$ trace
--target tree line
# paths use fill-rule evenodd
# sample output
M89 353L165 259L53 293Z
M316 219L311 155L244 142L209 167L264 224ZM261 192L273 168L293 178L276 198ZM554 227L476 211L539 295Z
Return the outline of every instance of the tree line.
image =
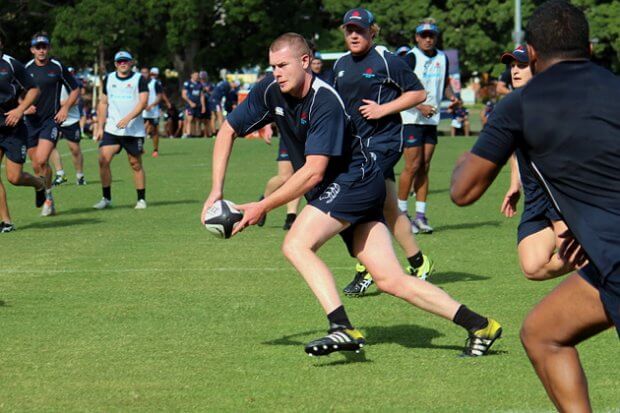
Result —
M320 50L341 50L345 47L339 27L343 15L348 9L361 5L356 1L344 0L37 0L3 0L0 4L0 34L6 51L23 60L30 59L29 39L36 31L46 31L52 36L53 54L76 67L92 66L97 63L111 69L111 58L118 49L126 49L132 52L140 64L176 69L184 78L191 70L201 68L214 75L222 68L235 69L252 65L267 65L267 48L271 40L283 32L294 31L303 34ZM474 72L488 72L496 75L503 70L497 59L500 53L513 47L513 0L492 0L485 2L470 0L371 0L360 4L373 12L381 29L378 42L393 48L406 44L412 45L415 28L421 19L433 16L442 31L440 47L459 50L462 76L466 79ZM575 4L584 10L589 19L595 60L615 72L620 72L620 2L613 0L573 0ZM524 26L535 7L543 2L539 0L521 0Z

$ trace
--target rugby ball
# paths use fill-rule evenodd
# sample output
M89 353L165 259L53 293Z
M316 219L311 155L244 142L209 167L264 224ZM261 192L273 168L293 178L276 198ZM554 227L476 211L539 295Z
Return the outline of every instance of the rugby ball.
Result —
M204 225L208 231L219 238L227 239L231 237L233 230L238 222L242 220L243 214L238 210L237 210L232 202L225 200L217 200L208 210L205 218Z

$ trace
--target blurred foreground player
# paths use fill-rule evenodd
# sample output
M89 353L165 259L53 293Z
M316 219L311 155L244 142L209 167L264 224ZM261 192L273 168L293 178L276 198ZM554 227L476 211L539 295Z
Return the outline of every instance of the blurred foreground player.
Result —
M289 180L272 194L261 201L237 206L245 213L234 233L257 223L265 213L304 194L308 202L286 236L282 249L287 258L301 274L319 301L328 318L330 328L327 335L309 343L304 350L311 355L325 355L335 351L358 351L366 342L360 331L353 327L342 304L331 272L316 253L324 243L338 234L342 235L351 255L356 256L372 273L379 288L424 310L440 316L466 328L470 334L464 354L475 356L483 355L501 334L501 326L495 321L481 316L455 301L440 288L403 272L392 248L390 235L382 216L385 188L384 179L361 140L354 135L353 124L345 111L343 102L333 88L314 76L310 71L311 51L303 36L287 32L270 45L269 59L274 71L254 87L246 100L231 113L218 134L214 149L212 187L201 214L202 223L209 207L223 196L225 175L235 136L244 136L270 122L275 122L286 143L295 172Z
M458 205L467 205L476 201L490 185L514 150L518 148L570 230L564 234L560 254L568 263L581 269L569 276L539 303L525 319L521 332L521 340L532 363L550 398L559 411L584 412L591 411L586 378L576 347L580 343L615 325L620 334L620 184L620 125L618 121L620 78L589 61L590 49L588 23L582 11L562 0L551 0L536 9L529 20L526 31L530 64L534 77L526 86L509 94L499 102L471 152L463 155L459 160L452 177L451 196Z

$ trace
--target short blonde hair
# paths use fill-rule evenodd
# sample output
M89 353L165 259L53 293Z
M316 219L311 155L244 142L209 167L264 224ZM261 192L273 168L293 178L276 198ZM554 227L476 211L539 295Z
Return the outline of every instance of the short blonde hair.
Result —
M293 32L289 32L281 35L272 42L269 48L269 52L276 52L287 47L289 47L298 53L298 56L308 55L312 57L313 55L312 51L308 43L305 38L301 35Z

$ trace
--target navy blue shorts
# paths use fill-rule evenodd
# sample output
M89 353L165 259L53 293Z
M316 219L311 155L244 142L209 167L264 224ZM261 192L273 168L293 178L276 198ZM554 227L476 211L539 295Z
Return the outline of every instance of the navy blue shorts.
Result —
M519 243L525 238L542 230L548 227L552 227L552 221L561 221L562 218L553 206L548 198L542 191L533 198L525 191L524 195L525 199L524 208L518 228L517 237Z
M145 124L150 124L156 127L159 125L159 118L143 118Z
M418 147L428 144L437 145L438 139L437 126L432 125L403 124L403 143L405 148Z
M23 122L19 122L15 127L0 127L0 148L6 155L8 159L15 163L21 164L25 163L27 148L26 144L27 140L27 129Z
M27 147L29 149L37 146L39 139L43 139L48 140L54 143L54 147L56 144L58 139L59 127L52 117L46 120L39 123L33 123L27 120L25 123L28 130Z
M221 106L218 102L213 100L209 100L208 103L208 107L209 111L214 112L214 113L222 110Z
M384 151L377 151L371 150L371 156L373 156L383 175L384 179L388 179L395 182L395 175L394 168L399 161L402 155L402 152L396 149L391 149Z
M127 153L133 156L139 156L143 154L144 137L120 136L114 135L104 131L104 135L99 145L99 147L116 145L120 145L120 147L116 153L120 153L122 149L125 149Z
M620 338L620 270L603 281L599 272L593 264L590 264L577 272L580 276L599 291L599 294L606 311L614 323L618 334Z
M276 161L280 162L281 161L290 161L288 150L282 138L280 138L279 141L278 155L276 159Z
M75 143L79 143L81 139L81 134L79 126L79 123L75 123L67 126L59 126L60 137Z
M385 182L379 171L374 171L361 182L352 183L342 183L334 182L325 189L322 194L308 203L313 206L333 217L351 224L348 228L341 232L340 235L345 243L350 255L353 256L353 248L354 232L357 225L369 222L385 222L383 214L383 207L386 195Z
M201 119L203 118L207 119L211 117L210 116L208 109L203 115L202 111L202 108L200 103L199 102L195 108L188 107L187 105L185 111L188 116L191 116L197 119Z

